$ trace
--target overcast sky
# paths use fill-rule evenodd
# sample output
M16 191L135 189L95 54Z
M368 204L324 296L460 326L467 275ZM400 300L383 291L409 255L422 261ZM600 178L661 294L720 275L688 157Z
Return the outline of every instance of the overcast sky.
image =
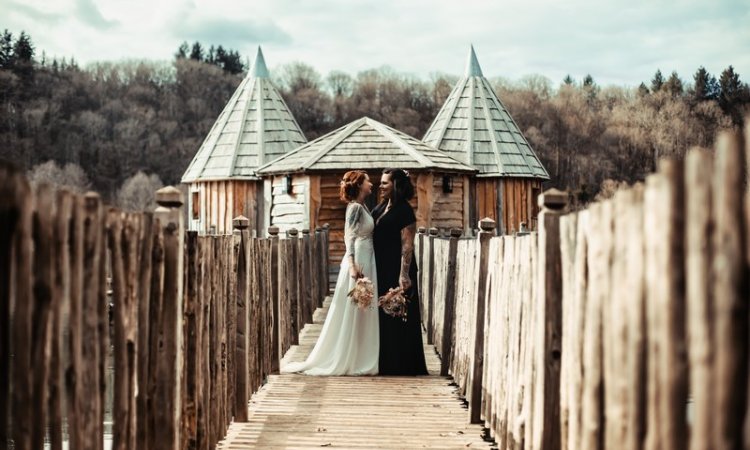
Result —
M243 56L254 56L257 45L262 45L269 67L298 60L310 64L323 74L335 69L355 74L361 70L388 65L399 71L425 77L434 72L462 74L469 45L473 42L486 77L502 76L514 80L530 74L542 74L557 83L568 73L579 80L588 72L601 84L635 85L650 78L658 67L666 74L675 69L687 82L700 64L716 75L731 63L745 81L750 81L750 0L524 0L520 1L430 0L104 0L0 0L0 28L30 33L39 53L76 58L81 63L130 59L170 60L182 40L221 45L239 50Z

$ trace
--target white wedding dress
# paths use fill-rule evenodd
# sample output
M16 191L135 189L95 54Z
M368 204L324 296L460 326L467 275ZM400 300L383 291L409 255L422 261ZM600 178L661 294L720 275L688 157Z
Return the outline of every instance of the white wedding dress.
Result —
M342 261L331 305L320 335L312 351L304 362L286 364L281 370L287 373L302 372L308 375L323 376L350 375L374 375L378 374L379 350L379 317L377 303L377 278L372 235L374 227L374 221L367 209L359 203L351 202L346 208L345 235L346 252ZM353 251L355 263L360 266L363 275L372 281L375 293L373 303L369 308L361 309L347 296L356 283L349 273L349 256Z

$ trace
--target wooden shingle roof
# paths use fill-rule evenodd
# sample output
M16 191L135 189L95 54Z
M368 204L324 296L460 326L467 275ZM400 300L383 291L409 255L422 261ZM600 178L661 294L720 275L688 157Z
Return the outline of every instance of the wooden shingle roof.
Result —
M469 55L465 74L456 85L425 135L423 141L445 152L456 159L479 170L478 176L509 177L530 177L542 179L550 179L548 173L483 74L472 45Z
M260 47L256 59L251 69L234 93L209 132L182 178L183 183L206 180L239 179L258 179L255 169L281 156L307 142L305 137L280 94L270 81L269 73Z
M472 173L476 170L456 160L444 153L421 141L367 117L362 117L281 157L258 170L258 174L262 175L316 171L337 171L355 169L379 169L395 167L411 170L436 170L450 172Z

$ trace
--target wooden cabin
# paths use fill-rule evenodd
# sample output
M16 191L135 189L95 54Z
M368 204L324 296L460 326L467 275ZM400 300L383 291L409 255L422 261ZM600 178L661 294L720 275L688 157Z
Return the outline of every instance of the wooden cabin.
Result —
M542 183L550 178L548 173L488 81L483 75L473 47L471 47L464 77L459 80L422 140L469 166L476 168L478 172L469 189L470 223L475 225L480 218L489 217L496 221L499 233L511 233L520 230L522 222L530 229L535 229L538 210L536 198L541 192Z
M346 204L339 197L340 182L345 172L354 169L366 170L374 184L373 194L368 201L370 208L377 203L377 187L383 169L396 167L408 170L417 192L411 204L415 209L418 226L469 229L468 187L475 170L425 143L374 120L366 117L350 123L295 150L259 169L257 173L264 178L266 196L264 200L266 222L279 227L282 232L292 228L313 229L326 223L330 225L330 249L332 263L338 264L344 253L343 235Z
M240 214L250 219L250 229L262 234L268 224L263 222L263 181L256 173L257 168L308 142L280 94L270 81L269 73L260 47L252 68L240 84L217 119L182 178L182 182L189 186L188 205L189 218L187 227L202 234L210 233L223 234L232 233L232 219Z

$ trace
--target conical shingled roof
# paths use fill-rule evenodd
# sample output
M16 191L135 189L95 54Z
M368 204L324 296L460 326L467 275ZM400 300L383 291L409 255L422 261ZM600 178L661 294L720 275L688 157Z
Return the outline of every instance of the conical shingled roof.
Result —
M465 75L459 80L422 140L453 157L479 170L479 176L529 177L549 179L548 173L483 74L472 45L469 55Z
M476 172L476 170L456 160L427 144L370 118L362 117L281 157L258 170L261 175L315 171L362 169L381 169L391 167L397 167L405 169L437 170L451 172Z
M182 182L191 182L205 180L238 179L257 179L256 169L307 142L303 134L280 94L270 81L269 73L260 47L256 59L251 69L234 93L214 124L182 178Z

